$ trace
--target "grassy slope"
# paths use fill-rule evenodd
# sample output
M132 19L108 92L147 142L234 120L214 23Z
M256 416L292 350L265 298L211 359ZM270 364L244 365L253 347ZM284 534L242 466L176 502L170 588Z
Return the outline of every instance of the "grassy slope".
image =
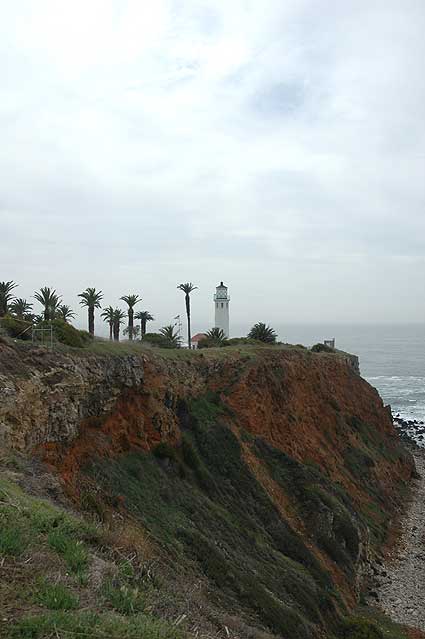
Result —
M108 540L101 526L88 523L45 500L30 496L20 489L14 481L19 474L4 471L0 475L0 636L27 639L41 639L46 637L133 639L178 639L184 636L178 629L148 613L153 586L130 558L118 557L111 547L105 546Z

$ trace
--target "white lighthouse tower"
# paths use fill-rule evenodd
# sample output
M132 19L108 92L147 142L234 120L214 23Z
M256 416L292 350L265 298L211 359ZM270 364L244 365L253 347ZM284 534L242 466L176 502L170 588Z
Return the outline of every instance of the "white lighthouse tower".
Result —
M229 337L229 306L230 298L228 294L228 287L221 282L219 286L216 287L216 293L214 294L215 312L215 327L222 329L226 337Z

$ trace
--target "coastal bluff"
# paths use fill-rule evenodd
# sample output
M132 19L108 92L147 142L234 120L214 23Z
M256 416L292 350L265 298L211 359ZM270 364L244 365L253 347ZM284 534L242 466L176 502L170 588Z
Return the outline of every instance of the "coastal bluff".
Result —
M315 353L300 347L254 347L213 349L203 352L165 352L145 349L121 355L70 350L52 351L5 342L0 344L0 440L2 449L16 452L53 476L70 507L109 526L132 531L135 547L141 548L140 540L149 540L149 558L157 557L170 611L184 615L188 637L195 627L232 637L338 637L339 627L358 604L370 566L379 554L406 497L415 470L412 456L402 447L390 414L376 391L358 373L358 360L343 353Z

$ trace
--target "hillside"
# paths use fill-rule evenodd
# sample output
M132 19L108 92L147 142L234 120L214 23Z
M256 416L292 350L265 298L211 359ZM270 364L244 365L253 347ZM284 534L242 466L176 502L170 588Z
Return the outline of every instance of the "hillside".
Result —
M357 374L352 359L343 354L313 353L301 348L250 348L179 354L139 350L132 353L51 352L30 347L0 344L0 435L3 446L1 515L3 528L0 544L8 585L0 593L6 605L4 636L33 637L178 637L180 632L193 637L311 638L320 637L380 637L382 623L387 637L408 637L405 632L384 622L349 617L359 602L363 581L405 499L414 469L412 458L401 446L390 416L375 390ZM52 586L63 587L74 602L69 611L49 612L46 599L37 594ZM18 584L28 584L22 595Z

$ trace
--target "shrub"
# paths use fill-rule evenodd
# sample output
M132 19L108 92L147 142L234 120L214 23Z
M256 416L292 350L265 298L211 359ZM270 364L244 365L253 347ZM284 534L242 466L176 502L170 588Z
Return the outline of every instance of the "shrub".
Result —
M166 442L160 442L152 451L157 458L162 459L177 460L177 454L175 449L171 445Z
M78 597L77 597L62 584L51 584L44 580L40 582L38 591L35 598L38 603L51 610L69 610L77 608L79 603Z
M54 335L59 342L70 347L81 348L85 347L90 341L92 339L88 332L77 329L64 321L59 319L56 319L51 322L43 322L42 326L47 326L52 325L54 330Z
M276 343L277 336L275 330L271 327L262 322L257 322L251 329L247 337L250 338L255 339L268 344L272 344Z
M163 335L159 333L146 333L143 337L143 342L146 342L154 346L161 348L169 348L169 340Z
M335 353L335 349L332 348L322 343L317 343L311 347L311 351L314 352L318 353L322 352L331 353Z
M355 618L348 621L343 624L341 630L341 639L384 639L384 634L374 623L366 619L360 618Z
M4 316L0 321L0 325L1 327L9 337L22 339L25 340L30 340L32 336L31 328L31 323L11 317L12 316Z
M219 347L224 346L226 345L225 341L218 343L216 340L206 337L204 338L198 342L198 348L201 349Z
M238 338L233 338L227 339L224 345L225 346L234 346L245 345L260 346L264 346L265 344L264 342L257 339L255 339L247 337L236 337Z

